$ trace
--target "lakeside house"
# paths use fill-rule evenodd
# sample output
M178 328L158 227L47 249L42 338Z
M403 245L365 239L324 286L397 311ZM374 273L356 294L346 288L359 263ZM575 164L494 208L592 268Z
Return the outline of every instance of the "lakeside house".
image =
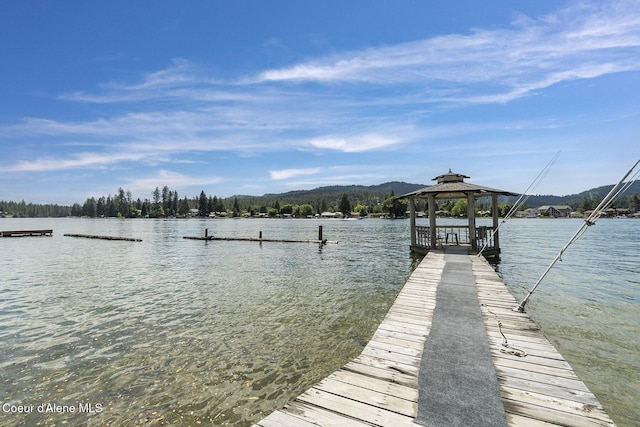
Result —
M570 206L566 205L552 205L548 206L542 206L537 209L540 215L548 216L552 216L556 218L563 218L570 217L573 210Z

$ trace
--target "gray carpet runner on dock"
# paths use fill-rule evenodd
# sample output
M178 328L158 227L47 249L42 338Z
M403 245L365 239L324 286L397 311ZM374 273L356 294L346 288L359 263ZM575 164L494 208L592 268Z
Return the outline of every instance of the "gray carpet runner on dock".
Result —
M419 394L417 423L431 427L475 426L506 426L507 424L494 367L484 328L471 266L471 262L465 249L449 247L446 253L444 270L437 289L436 302L430 334L426 340L419 375Z

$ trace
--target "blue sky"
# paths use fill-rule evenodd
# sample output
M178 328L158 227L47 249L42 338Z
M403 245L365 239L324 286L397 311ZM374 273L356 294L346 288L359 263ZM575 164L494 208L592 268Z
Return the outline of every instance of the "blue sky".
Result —
M471 176L470 182L517 192L524 190L559 150L561 155L535 193L565 195L616 182L640 156L640 1L556 1L546 0L445 2L408 0L370 1L159 1L59 2L6 0L0 3L0 199L47 203L83 203L88 197L114 194L120 186L141 198L150 198L153 188L167 185L181 196L195 196L201 191L223 197L239 194L261 195L329 185L374 184L395 180L426 184L449 169Z

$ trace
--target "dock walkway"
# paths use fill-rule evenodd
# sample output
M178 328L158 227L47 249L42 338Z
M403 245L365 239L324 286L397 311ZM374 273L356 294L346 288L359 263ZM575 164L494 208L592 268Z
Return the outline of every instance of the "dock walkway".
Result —
M473 356L483 346L487 346L494 369L486 376L488 384L497 379L497 395L502 404L502 412L497 415L510 426L615 426L596 398L577 377L570 366L544 336L535 323L524 313L513 312L517 302L490 265L483 259L455 250L446 254L442 251L431 251L412 273L369 343L358 357L255 425L260 427L289 426L404 426L427 425L433 427L462 425L491 426L496 420L479 415L475 421L473 405L486 405L482 401L474 402L460 401L462 395L452 399L446 406L438 403L445 395L429 387L468 385L461 369L454 369L459 357ZM471 281L476 293L465 297L465 304L474 303L479 311L476 320L466 319L459 329L473 328L474 322L482 326L471 343L463 335L457 342L468 350L444 349L451 363L449 368L442 364L433 366L428 357L442 359L443 355L437 356L437 329L446 334L447 323L453 320L434 315L437 303L441 308L452 302L442 298L457 298L456 292L440 292L439 287L454 287L457 281L464 283ZM442 419L452 412L468 414L462 419ZM478 391L492 400L492 392ZM503 333L509 346L504 346Z

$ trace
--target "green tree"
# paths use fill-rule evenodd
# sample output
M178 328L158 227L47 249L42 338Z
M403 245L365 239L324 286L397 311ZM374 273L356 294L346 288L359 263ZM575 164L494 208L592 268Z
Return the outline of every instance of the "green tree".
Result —
M172 194L168 186L164 185L162 191L162 207L165 214L170 214L171 202Z
M199 197L199 203L198 207L200 216L204 216L208 214L207 205L208 200L204 190L202 190Z
M71 215L74 216L81 216L82 214L82 208L78 203L74 203L72 206L71 211Z
M116 216L129 217L130 215L130 205L128 202L127 196L125 190L120 187L117 194L115 202L116 206Z
M91 197L92 198L88 198L83 207L82 211L83 215L93 218L97 216L97 204L95 198Z
M355 208L354 209L355 212L358 212L361 217L366 217L368 214L368 210L369 212L368 206L360 204L357 204Z
M452 209L451 210L451 214L454 216L467 216L467 200L465 199L459 199L454 205Z
M390 216L394 218L400 218L405 217L408 206L408 202L407 201L396 196L393 195L383 201L383 208L385 212L389 213Z
M638 194L634 194L629 197L629 209L633 212L637 212L640 208L640 197Z
M160 209L161 211L161 193L159 187L156 187L152 194L153 200L152 198L153 204L148 213L150 217L157 217L161 216Z
M343 193L340 201L338 207L339 211L345 216L350 216L351 214L351 204L348 197L347 193Z
M326 199L323 198L320 205L320 213L328 211L328 207Z
M292 215L294 212L294 206L291 204L285 204L281 206L280 211L281 214L287 214Z
M186 196L180 201L178 209L178 214L182 216L186 216L189 213L190 209L188 198Z
M241 212L238 201L237 197L234 198L233 209L233 217L237 217L241 216Z
M209 196L208 200L207 209L210 212L216 212L217 210L216 208L218 201L216 196Z
M314 212L314 207L310 204L304 204L299 206L299 216L302 217L312 216Z

